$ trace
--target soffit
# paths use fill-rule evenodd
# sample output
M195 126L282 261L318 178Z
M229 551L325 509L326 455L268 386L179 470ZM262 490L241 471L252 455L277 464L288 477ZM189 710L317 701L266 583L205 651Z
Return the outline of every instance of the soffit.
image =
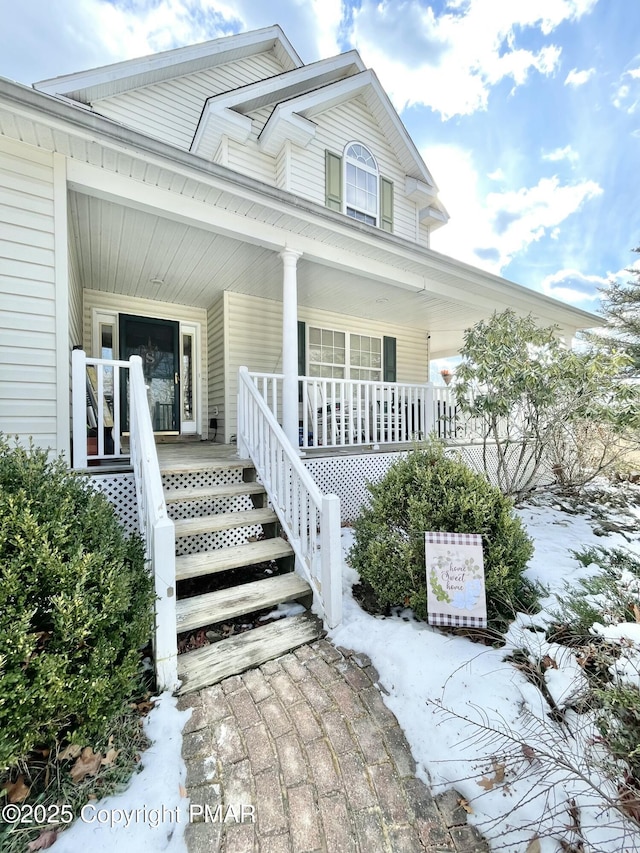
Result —
M283 268L277 252L80 193L70 192L69 199L70 247L75 256L80 282L87 289L207 309L221 291L228 291L281 301ZM397 288L359 275L336 270L303 258L298 262L298 299L299 305L423 330L430 333L433 355L455 352L460 346L464 329L491 313L465 303Z

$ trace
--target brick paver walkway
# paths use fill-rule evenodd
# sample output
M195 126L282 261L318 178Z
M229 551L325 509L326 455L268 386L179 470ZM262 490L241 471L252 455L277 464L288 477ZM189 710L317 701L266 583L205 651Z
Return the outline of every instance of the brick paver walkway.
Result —
M189 853L391 853L454 851L461 853L486 853L488 846L466 822L466 815L454 790L436 799L415 775L415 763L403 733L376 686L378 675L366 656L339 650L323 639L219 684L182 698L179 705L194 710L185 728L183 754L187 768L187 789L192 804L199 804L209 820L189 824L186 835Z

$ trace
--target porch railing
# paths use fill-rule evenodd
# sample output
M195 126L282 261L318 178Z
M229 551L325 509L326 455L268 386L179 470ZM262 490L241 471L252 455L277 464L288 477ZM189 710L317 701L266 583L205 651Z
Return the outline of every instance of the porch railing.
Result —
M482 441L486 433L486 424L483 418L470 416L463 412L454 387L438 386L432 384L390 383L299 376L299 420L300 426L299 445L305 449L321 447L332 448L361 445L404 444L425 439L432 434L448 443L470 443ZM282 407L282 375L251 372L250 377L275 418L281 423Z
M239 372L238 393L238 448L240 455L251 458L296 557L296 567L305 577L314 591L314 599L329 627L336 627L342 619L342 603L340 505L339 498L334 495L323 495L300 460L297 449L291 446L267 401L269 397L277 413L278 386L275 377L269 376L276 383L271 386L266 382L259 388L256 383L257 375L250 375L246 367L241 367ZM271 397L271 387L275 396Z
M130 370L130 362L87 357L83 350L74 350L72 354L72 412L73 468L85 468L89 461L96 461L105 458L116 460L128 456L121 451L121 370Z
M140 532L145 544L145 553L154 577L156 601L154 640L154 654L159 688L173 690L177 687L177 650L175 596L175 526L167 513L141 360L140 356L132 356L128 362L88 358L81 349L72 353L72 370L73 468L85 468L88 460L87 447L88 402L96 417L98 436L98 454L91 454L88 458L102 458L105 451L105 424L112 418L114 456L122 456L120 442L120 407L119 376L121 368L129 371L129 454L134 474ZM95 387L97 394L97 402L88 399L89 386ZM107 408L111 409L110 417L105 413Z
M429 384L392 383L308 377L302 375L299 379L299 416L300 428L299 445L304 448L323 447L330 448L359 445L398 444L426 438L434 428L433 386ZM271 411L279 420L282 392L282 374L250 373L251 378Z
M462 411L454 387L444 386L434 386L433 392L434 418L434 435L448 443L465 443L483 440L485 425L483 419L470 416Z

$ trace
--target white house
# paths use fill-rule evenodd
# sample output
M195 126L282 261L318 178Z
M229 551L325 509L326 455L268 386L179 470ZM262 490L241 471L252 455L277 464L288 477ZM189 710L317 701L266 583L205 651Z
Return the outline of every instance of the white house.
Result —
M456 354L465 328L505 307L536 316L542 324L558 324L567 336L599 321L592 315L433 251L429 235L449 219L434 180L375 75L354 51L305 66L279 27L274 26L25 86L0 77L0 429L72 457L71 352L76 347L92 358L121 361L140 355L152 426L145 432L125 403L126 377L117 389L120 368L97 363L76 389L76 460L85 465L85 391L91 387L97 417L110 431L98 430L98 456L106 455L111 437L118 457L121 436L131 434L131 455L136 458L134 429L142 430L142 456L150 435L193 436L227 445L238 440L242 458L250 454L264 483L274 465L299 470L298 445L310 448L378 447L402 442L433 425L434 391L427 386L430 359ZM267 492L292 546L315 524L306 515L297 532L290 526L292 512L275 506L285 490L267 482ZM171 619L173 587L165 570L163 595ZM152 520L147 500L145 524L172 527L163 514ZM277 420L288 437L264 438ZM300 482L315 495L309 462ZM312 589L326 603L329 580ZM294 500L293 515L300 515L301 491ZM133 467L142 480L147 462Z

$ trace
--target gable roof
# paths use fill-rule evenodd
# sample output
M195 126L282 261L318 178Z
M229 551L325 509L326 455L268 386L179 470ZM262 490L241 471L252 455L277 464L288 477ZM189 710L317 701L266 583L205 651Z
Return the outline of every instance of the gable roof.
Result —
M206 100L190 149L194 153L207 159L212 158L219 145L223 133L243 143L251 132L251 120L248 113L315 90L327 84L361 72L365 67L357 51L350 51L327 59L319 61L211 97Z
M272 50L288 71L299 68L304 64L278 24L249 32L228 36L198 44L161 52L144 57L103 66L90 70L57 77L34 83L34 88L51 95L63 96L83 103L87 103L142 87L206 69L241 58Z
M368 69L344 79L327 84L312 91L277 104L259 135L259 144L265 152L272 153L286 133L289 125L297 135L313 134L312 119L318 114L358 96L362 97L397 155L407 177L405 191L417 201L426 205L420 212L422 220L429 218L434 226L444 224L449 218L447 211L437 198L437 186L430 172L373 70Z
M428 219L433 228L443 224L449 219L447 211L437 197L438 188L431 174L374 72L366 68L357 51L351 51L209 98L206 102L190 148L192 152L209 160L213 157L224 134L244 144L251 133L251 120L247 113L270 105L273 109L258 138L259 145L264 152L274 156L287 138L304 147L314 138L316 127L312 118L336 105L362 96L394 150L406 174L405 194L421 205L420 214L421 221Z

